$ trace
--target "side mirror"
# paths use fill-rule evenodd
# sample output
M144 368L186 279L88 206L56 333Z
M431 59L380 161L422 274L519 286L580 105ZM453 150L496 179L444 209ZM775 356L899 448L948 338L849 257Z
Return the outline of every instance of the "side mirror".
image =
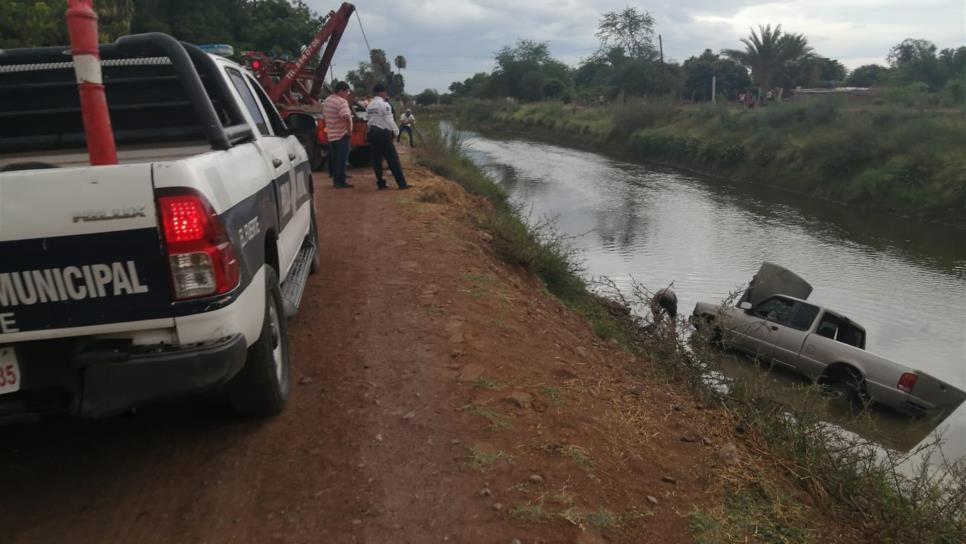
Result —
M286 118L286 124L292 134L297 135L313 134L316 130L317 126L317 122L314 116L304 113L294 112L296 113L290 113Z
M749 301L746 301L739 303L738 308L746 311L750 311L752 309L752 305Z

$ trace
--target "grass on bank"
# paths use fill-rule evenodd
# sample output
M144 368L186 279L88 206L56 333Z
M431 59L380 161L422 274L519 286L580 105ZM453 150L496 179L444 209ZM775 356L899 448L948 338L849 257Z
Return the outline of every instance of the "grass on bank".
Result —
M463 143L458 137L425 127L418 162L463 186L469 192L486 198L492 207L478 217L479 226L491 235L493 250L501 259L538 276L550 292L586 318L602 338L612 338L661 367L668 378L692 389L704 402L726 407L733 419L753 430L755 444L761 443L760 460L776 464L813 497L826 516L857 528L873 542L961 543L966 530L966 460L945 467L944 471L935 471L924 461L918 473L908 475L899 468L911 454L900 456L876 448L859 438L848 438L823 420L821 411L808 407L825 403L819 392L811 388L802 394L814 396L794 407L776 401L752 381L732 381L726 389L708 381L708 375L721 375L719 359L701 346L682 346L680 337L649 334L642 331L639 321L630 315L627 307L647 307L648 292L637 285L631 294L608 298L590 292L566 243L546 226L534 228L527 224L499 185L485 176L465 154ZM720 511L696 511L692 516L692 529L706 543L721 535L745 534L766 525L779 537L776 542L797 542L804 532L770 509L772 502L742 495L739 490ZM594 466L582 450L573 450L575 462ZM750 527L745 523L749 516L761 516L768 521ZM473 466L489 465L488 460L468 463Z
M661 161L710 174L776 186L857 206L966 227L966 109L920 109L891 105L850 107L839 99L829 98L803 103L782 103L750 111L729 105L681 106L667 103L631 104L624 106L580 108L552 102L519 105L476 101L463 103L460 115L474 124L527 129L555 140L631 158Z
M464 153L464 143L457 133L443 133L435 124L422 127L422 140L418 155L418 161L440 175L455 181L471 194L483 197L492 205L492 209L480 217L478 226L492 237L492 246L496 254L508 264L520 267L540 278L550 292L589 321L598 335L606 339L627 340L622 326L602 299L589 291L581 275L582 269L565 238L557 233L552 222L529 224L524 220L520 209L511 203L507 194L500 186L485 175Z

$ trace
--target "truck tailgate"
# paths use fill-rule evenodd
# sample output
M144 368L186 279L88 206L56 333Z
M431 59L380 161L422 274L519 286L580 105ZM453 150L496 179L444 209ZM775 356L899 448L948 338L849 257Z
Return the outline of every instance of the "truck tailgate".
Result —
M966 392L955 387L926 373L920 371L916 371L918 378L910 394L939 408L951 410L956 408L966 400Z
M132 322L170 318L169 281L157 224L150 163L127 165L30 170L0 174L0 344L49 336L51 330L98 326L96 330L61 331L58 336L117 330L107 325L117 324L123 329L131 329Z

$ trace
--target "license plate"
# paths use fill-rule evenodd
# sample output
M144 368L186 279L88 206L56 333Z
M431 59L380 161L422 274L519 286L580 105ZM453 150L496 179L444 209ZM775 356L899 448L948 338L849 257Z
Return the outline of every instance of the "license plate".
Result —
M21 386L21 376L19 366L14 349L11 347L0 347L0 395L16 392L20 390Z

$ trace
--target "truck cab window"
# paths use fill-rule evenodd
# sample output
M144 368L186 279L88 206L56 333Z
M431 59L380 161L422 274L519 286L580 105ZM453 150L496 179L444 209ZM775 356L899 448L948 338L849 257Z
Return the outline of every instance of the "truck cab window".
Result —
M816 332L818 335L844 343L861 349L865 349L865 335L864 331L847 320L831 314L824 314Z
M809 330L819 311L819 308L810 304L799 302L795 304L795 308L792 316L788 323L788 326L800 331L805 331Z
M272 102L258 83L250 77L247 77L249 83L260 103L276 136L283 136L287 133L288 129Z
M782 298L774 297L763 302L753 310L754 315L779 324L787 324L792 316L795 304L793 301L787 300Z
M239 71L229 68L226 71L241 99L256 125L259 132L263 135L270 135L266 121L256 100L248 86L243 75Z

